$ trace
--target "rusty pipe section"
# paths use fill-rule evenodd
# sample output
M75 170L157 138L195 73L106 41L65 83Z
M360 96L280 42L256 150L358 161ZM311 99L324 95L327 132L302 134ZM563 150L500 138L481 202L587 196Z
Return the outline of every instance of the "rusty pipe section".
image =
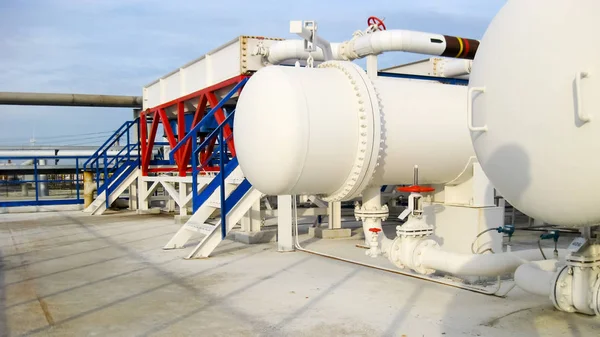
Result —
M49 106L78 106L101 107L130 108L142 108L143 100L141 96L104 95L76 94L48 93L7 92L0 92L0 105L26 105Z

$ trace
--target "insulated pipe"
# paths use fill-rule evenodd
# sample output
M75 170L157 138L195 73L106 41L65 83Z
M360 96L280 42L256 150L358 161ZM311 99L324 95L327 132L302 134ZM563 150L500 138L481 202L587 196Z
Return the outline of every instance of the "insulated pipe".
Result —
M456 275L467 276L498 276L514 272L520 266L529 261L538 260L542 257L540 251L537 249L491 254L463 254L444 251L434 246L429 246L421 249L418 259L423 267L445 272ZM559 256L564 257L569 252L565 250L559 250ZM548 256L552 256L554 249L547 249Z
M316 51L311 53L304 50L304 40L285 40L284 41L280 41L273 44L267 49L265 49L266 59L270 64L276 65L288 60L305 60L312 56L315 61L324 61L325 59L322 48L318 47ZM331 47L333 55L333 59L337 60L341 59L338 52L339 43L331 43Z
M523 264L516 269L514 276L515 283L522 289L533 294L549 297L554 287L553 280L555 277L558 261L556 260L544 260L542 261L534 261L529 263Z
M421 184L445 184L459 176L474 153L464 122L466 87L442 84L435 82L385 78L370 79L364 71L351 62L332 61L321 64L316 68L302 68L275 66L262 68L250 78L241 94L237 105L234 132L239 163L248 180L260 191L269 195L319 195L326 201L350 200L358 196L368 186L411 184L413 180L413 166L419 165ZM268 143L274 145L267 151L256 151Z
M80 94L39 93L11 92L0 92L0 105L31 105L54 106L82 106L105 107L132 108L142 108L142 104L143 100L141 96L100 95Z
M438 56L467 59L473 59L479 46L479 41L471 39L430 33L402 30L386 30L364 35L342 43L339 48L338 54L345 60L352 60L364 57L369 55L392 51L399 51Z
M453 78L471 74L472 65L473 61L469 60L446 60L442 64L442 70L441 75L444 77Z

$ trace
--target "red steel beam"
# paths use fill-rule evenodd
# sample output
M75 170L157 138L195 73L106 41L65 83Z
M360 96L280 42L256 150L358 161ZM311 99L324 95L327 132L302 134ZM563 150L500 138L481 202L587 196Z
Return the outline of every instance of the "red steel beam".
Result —
M249 75L238 75L227 80L156 106L145 111L141 114L144 120L140 119L140 125L145 125L147 114L154 114L150 135L147 134L147 129L142 128L140 134L140 145L142 153L142 172L145 176L150 171L148 167L154 144L158 125L159 115L162 120L167 138L171 147L175 146L178 140L185 136L185 119L184 102L198 97L198 104L191 127L192 128L197 125L205 114L207 103L211 106L216 106L219 101L215 94L215 91L237 84ZM189 169L191 158L191 142L196 140L190 139L183 148L183 152L178 151L174 156L177 163L179 174L184 176ZM166 115L165 109L175 105L177 106L178 118L178 138L176 141ZM235 157L235 148L233 140L231 127L228 124L224 129L224 137L228 139L227 144L230 151ZM224 111L220 109L215 112L215 118L219 124L223 122L225 118ZM211 154L215 143L211 141L212 147L210 144L204 152L205 160Z

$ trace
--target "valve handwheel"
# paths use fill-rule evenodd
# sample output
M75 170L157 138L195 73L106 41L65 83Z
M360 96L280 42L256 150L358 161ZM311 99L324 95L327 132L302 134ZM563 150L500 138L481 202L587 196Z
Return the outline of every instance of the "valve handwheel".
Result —
M369 231L374 233L378 233L382 231L381 230L380 228L370 228Z
M369 17L367 22L369 27L373 25L377 25L378 29L384 31L382 30L386 30L386 27L382 20L374 16L370 16L372 17Z
M431 192L435 191L435 188L423 186L413 185L412 186L402 187L398 187L397 190L401 192L416 193L424 193Z

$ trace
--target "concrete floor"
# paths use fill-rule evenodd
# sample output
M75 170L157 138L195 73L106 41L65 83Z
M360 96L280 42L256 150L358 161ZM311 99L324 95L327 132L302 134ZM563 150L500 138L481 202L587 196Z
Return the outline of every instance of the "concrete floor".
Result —
M275 243L249 246L229 241L224 241L211 258L202 260L182 260L189 249L164 252L161 248L178 228L172 217L139 215L123 213L93 217L77 212L13 214L0 215L0 336L410 336L597 336L600 332L600 319L555 311L548 299L536 297L515 289L505 298L491 297L301 252L277 253ZM371 259L364 256L364 251L353 246L360 241L350 240L325 241L312 239L303 234L301 238L309 248L378 263L386 267L393 267L384 259Z

